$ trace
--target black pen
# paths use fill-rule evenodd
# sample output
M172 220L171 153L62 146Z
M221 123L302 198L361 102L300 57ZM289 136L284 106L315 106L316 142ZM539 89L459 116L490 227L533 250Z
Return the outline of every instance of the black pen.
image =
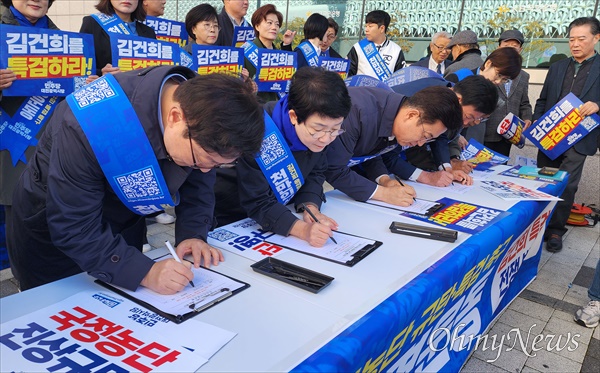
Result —
M402 187L406 187L405 186L401 180L397 175L394 175L395 179L399 182ZM415 202L416 200L416 198L414 197L412 197Z
M303 202L301 205L304 209L316 223L319 223L318 219L316 217L307 207ZM329 238L332 240L337 246L337 244L336 240L332 237Z
M447 171L443 163L442 162L441 166L444 171ZM454 185L453 181L452 180L451 183L453 187Z

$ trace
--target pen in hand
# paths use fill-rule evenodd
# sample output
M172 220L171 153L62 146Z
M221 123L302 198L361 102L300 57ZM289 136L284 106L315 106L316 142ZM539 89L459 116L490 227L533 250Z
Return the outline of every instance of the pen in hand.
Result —
M307 208L306 204L302 203L301 205L304 209L316 223L320 223L319 222L315 215ZM337 246L337 244L336 240L332 237L329 238L332 240Z
M165 243L170 253L173 257L178 263L182 263L181 259L178 257L175 251L175 250L168 240L164 242ZM196 287L195 286L192 280L190 280L189 283L192 287Z
M443 170L443 171L447 171L443 163L442 162L441 166ZM452 180L451 183L453 187L454 185L454 184Z
M399 177L396 175L394 175L395 179L399 182L402 187L406 187L405 186L401 180L400 177ZM412 197L414 202L415 200L416 202L416 198L414 197Z

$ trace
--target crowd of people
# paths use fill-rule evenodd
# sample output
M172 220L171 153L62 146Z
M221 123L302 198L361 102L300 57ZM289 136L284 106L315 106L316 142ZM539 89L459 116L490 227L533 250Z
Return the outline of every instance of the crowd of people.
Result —
M247 20L248 0L224 0L220 14L210 4L198 4L184 18L191 44L231 46L235 25L254 28L256 48L288 50L297 53L298 67L286 96L255 90L256 67L247 60L241 78L221 74L199 75L181 66L159 66L124 73L112 64L109 32L97 19L110 19L133 35L156 39L154 30L143 23L146 15L162 17L166 0L100 0L96 6L99 14L84 17L80 32L93 35L97 68L79 94L62 101L37 136L38 146L27 149L26 160L12 167L8 151L2 151L1 203L6 211L8 249L12 270L23 291L83 271L103 280L132 290L142 285L165 295L182 290L193 276L189 267L174 260L154 262L142 254L148 216L160 216L163 223L175 223L177 256L192 254L195 267L215 265L224 260L223 253L205 242L210 229L250 216L265 229L283 235L293 235L317 247L323 246L339 224L321 211L324 181L360 202L373 199L401 206L412 205L416 192L401 179L444 187L455 182L470 185L472 165L460 158L460 151L471 137L498 152L509 156L512 144L495 132L499 122L509 111L522 118L527 128L568 93L572 92L584 102L579 114L587 116L600 111L600 61L595 50L600 37L600 22L594 17L577 18L569 26L569 45L572 56L552 65L534 109L528 99L529 75L521 69L524 37L519 30L505 30L498 39L498 49L482 60L477 34L467 29L452 35L440 30L430 41L431 54L414 64L437 74L388 90L375 87L347 87L338 73L315 67L310 56L341 57L331 46L337 37L338 23L316 12L309 16L303 28L304 39L294 47L295 32L281 29L284 15L272 4L261 5ZM384 10L373 10L365 16L365 38L354 44L347 55L350 75L365 75L382 81L407 65L402 48L387 36L391 18ZM546 249L555 253L562 249L562 238L586 157L597 152L600 131L599 127L554 161L538 152L538 166L556 166L570 173L567 186L548 225ZM271 123L283 140L277 145L290 155L291 163L301 177L289 200L258 165L267 123ZM15 26L57 29L46 13L55 0L1 0L1 23ZM130 160L111 163L105 153L119 154L140 148L139 166L149 171L136 186L148 195L158 185L165 190L164 201L127 199L115 180L131 169ZM599 269L589 295L594 301L577 313L577 320L587 326L597 325L600 312ZM119 101L107 97L90 109L81 109L76 98L84 94L97 94L101 83L118 93ZM11 117L27 97L2 97L1 109ZM1 69L0 90L9 88L18 77L10 69ZM164 213L164 205L174 206L177 219ZM301 215L297 217L284 205L288 203Z

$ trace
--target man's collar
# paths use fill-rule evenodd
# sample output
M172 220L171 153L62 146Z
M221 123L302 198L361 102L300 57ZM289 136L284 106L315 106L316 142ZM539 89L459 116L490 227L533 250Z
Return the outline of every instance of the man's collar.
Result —
M594 54L581 62L577 62L574 58L575 57L571 56L571 60L576 63L580 64L587 63L585 62L590 61L595 58L598 54L595 50L594 53Z

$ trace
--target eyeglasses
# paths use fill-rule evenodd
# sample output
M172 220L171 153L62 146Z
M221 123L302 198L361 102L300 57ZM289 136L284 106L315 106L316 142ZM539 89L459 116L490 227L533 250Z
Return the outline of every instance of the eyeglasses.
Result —
M320 139L324 137L327 133L331 138L335 138L340 135L347 131L343 129L334 130L328 131L318 130L314 130L314 132L310 132L308 128L309 128L305 123L301 123L306 129L307 133L313 138L316 139Z
M204 30L208 31L212 31L213 29L220 32L221 28L218 24L203 23L201 24L204 29Z
M440 46L432 42L431 44L436 47L439 52L440 50L440 52L445 50L446 51L450 52L451 50L451 48L443 46Z
M436 141L437 138L432 134L430 132L426 131L424 127L423 122L419 120L420 125L421 123L422 129L422 139L420 140L424 140L424 144L429 143Z
M210 168L208 167L204 167L198 166L194 153L193 148L192 138L190 128L189 126L187 127L188 131L188 136L190 144L190 148L192 157L193 165L188 167L199 170L205 168ZM218 163L214 162L211 158L211 160L213 164L211 168L232 168L238 163L237 160L233 162L229 163Z
M465 117L469 122L469 123L478 124L485 122L489 119L488 117L484 117L476 118L471 114L466 114Z

